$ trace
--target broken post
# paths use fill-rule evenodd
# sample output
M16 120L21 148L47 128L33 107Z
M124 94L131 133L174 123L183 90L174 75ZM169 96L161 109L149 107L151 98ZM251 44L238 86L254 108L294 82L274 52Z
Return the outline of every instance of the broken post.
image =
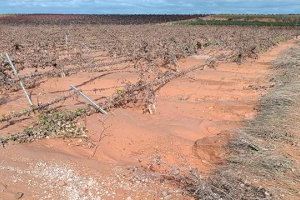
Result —
M16 69L10 58L8 54L6 53L5 55L9 63L9 64L11 67L15 76L18 78L19 82L20 85L30 105L30 106L34 106L33 105L32 101L28 93L25 88L24 84L20 78Z
M90 98L84 94L74 86L71 85L70 88L80 95L87 101L94 106L96 110L97 110L103 114L107 115L108 113L97 104Z

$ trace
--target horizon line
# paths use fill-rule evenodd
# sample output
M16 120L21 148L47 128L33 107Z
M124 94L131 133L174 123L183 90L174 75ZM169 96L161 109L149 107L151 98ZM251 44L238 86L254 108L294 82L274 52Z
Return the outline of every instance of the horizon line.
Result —
M176 14L160 13L120 13L101 13L103 14L97 13L93 14L89 13L0 13L0 15L300 15L300 13L258 13L197 13L199 14L193 13L180 13Z

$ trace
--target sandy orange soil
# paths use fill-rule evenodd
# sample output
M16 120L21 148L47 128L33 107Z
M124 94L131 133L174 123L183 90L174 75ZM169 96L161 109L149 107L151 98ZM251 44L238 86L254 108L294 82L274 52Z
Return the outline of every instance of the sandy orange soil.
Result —
M212 171L218 164L222 164L226 155L225 145L236 129L241 127L244 120L254 119L256 112L256 106L261 95L265 93L268 85L268 78L271 62L285 50L294 45L294 40L281 44L260 56L257 60L248 61L241 65L233 63L221 63L214 69L208 69L193 72L184 77L176 79L161 89L157 95L156 113L152 115L143 113L140 109L135 108L127 109L114 109L107 117L96 113L79 121L86 126L89 132L89 140L77 139L70 140L52 139L47 139L29 144L10 144L0 150L0 199L15 199L19 197L23 199L152 199L190 199L182 195L182 191L167 181L160 180L159 174L184 172L194 168L206 174ZM95 100L113 93L124 80L135 80L137 76L134 71L127 70L105 75L101 73L81 73L63 78L48 78L37 87L31 90L34 103L47 101L68 93L70 84L76 85ZM21 91L1 96L8 98L7 102L0 106L0 114L4 114L14 110L18 111L28 106L23 95ZM34 119L25 119L13 125L0 124L0 134L5 135L20 131L31 124ZM196 55L180 61L180 69L184 69L204 62L201 56ZM85 105L81 98L72 98L58 105L67 108L73 108Z

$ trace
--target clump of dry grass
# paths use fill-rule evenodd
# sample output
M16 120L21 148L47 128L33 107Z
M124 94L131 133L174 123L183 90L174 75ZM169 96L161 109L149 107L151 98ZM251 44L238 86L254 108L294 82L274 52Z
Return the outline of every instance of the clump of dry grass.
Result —
M299 142L299 136L293 134L300 130L300 111L299 107L300 95L300 84L299 80L300 72L300 43L295 47L290 49L273 63L273 67L276 73L275 77L271 79L275 86L262 98L259 107L259 114L255 120L247 122L246 127L241 130L232 140L228 146L231 153L227 161L227 164L219 169L211 176L204 178L197 173L191 173L187 176L177 178L187 191L191 195L197 199L276 199L299 198L300 196L296 186L300 183L300 172L295 165L295 159L284 150L286 146L293 148L300 153L300 149L297 146Z
M273 198L272 194L268 192L265 188L257 186L253 186L251 183L244 179L243 174L237 171L226 169L224 168L216 173L212 176L208 178L201 177L198 173L191 173L187 176L182 179L181 178L181 182L184 186L187 192L197 199L213 200L220 199L229 199L233 200L240 199L254 200L259 199L271 199Z

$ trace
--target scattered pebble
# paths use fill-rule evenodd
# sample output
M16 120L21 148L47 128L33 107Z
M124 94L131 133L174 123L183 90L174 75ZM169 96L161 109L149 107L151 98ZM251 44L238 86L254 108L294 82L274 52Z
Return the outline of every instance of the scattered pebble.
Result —
M112 199L116 199L120 198L128 200L137 199L155 199L158 194L162 194L162 190L164 190L163 195L162 195L164 199L177 198L176 192L166 182L160 183L160 179L157 175L139 168L137 167L120 167L122 166L112 168L110 175L106 174L103 177L99 175L96 177L91 174L79 173L71 164L55 163L47 163L42 161L35 164L31 163L27 169L23 169L5 164L4 163L0 164L0 170L8 170L15 175L13 175L16 182L21 183L28 187L28 190L32 192L32 198L41 200L54 199L77 200L91 200ZM16 200L24 198L24 193L21 192L14 194ZM6 189L4 185L0 183L0 191ZM132 194L130 197L122 196L127 194ZM124 191L124 194L120 194L118 191Z
M7 186L1 183L0 184L0 192L4 192L7 188Z
M16 194L15 192L15 199L21 199L24 195L25 194L21 192L17 192Z
M56 184L61 187L62 187L67 185L68 184L64 181L60 181Z

